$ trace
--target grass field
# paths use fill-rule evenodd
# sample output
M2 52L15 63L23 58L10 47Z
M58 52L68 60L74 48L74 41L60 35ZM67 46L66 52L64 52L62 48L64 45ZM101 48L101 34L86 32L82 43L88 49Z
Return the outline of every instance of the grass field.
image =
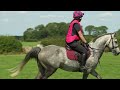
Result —
M10 71L9 73L7 69L9 69L17 65L25 56L25 54L20 54L22 55L0 55L0 79L34 79L34 78L36 75L38 71L37 65L35 60L33 59L29 61L21 72L17 77L13 78L10 77ZM120 79L120 55L118 56L113 56L112 53L104 53L101 59L100 58L101 63L102 64L98 65L97 69L96 69L99 74L104 78L102 79ZM59 69L50 77L48 78L51 79L81 79L82 77L82 73L76 72L69 72ZM97 79L91 75L89 75L88 79Z
M38 45L36 44L40 44L39 40L38 42L21 42L23 46L27 46L32 47Z
M30 60L26 65L18 76L14 78L10 77L10 73L7 69L13 68L14 67L20 62L24 59L25 55L26 54L22 54L18 55L0 55L0 79L34 79L34 78L37 74L38 70L36 62L34 59ZM120 79L120 55L118 56L113 56L112 53L104 53L101 59L100 58L101 65L98 65L97 69L96 69L99 74L104 78L102 79ZM76 72L69 72L59 69L50 77L48 78L51 79L81 79L82 77L82 73ZM35 46L41 42L22 42L23 46L31 46L31 47ZM91 75L89 75L88 79L97 79Z

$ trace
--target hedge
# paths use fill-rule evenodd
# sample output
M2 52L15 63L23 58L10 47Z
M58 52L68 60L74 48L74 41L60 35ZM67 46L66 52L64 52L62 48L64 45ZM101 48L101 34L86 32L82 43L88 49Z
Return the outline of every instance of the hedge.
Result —
M7 53L15 53L23 51L22 50L22 45L20 41L16 40L16 38L12 36L0 36L0 54Z

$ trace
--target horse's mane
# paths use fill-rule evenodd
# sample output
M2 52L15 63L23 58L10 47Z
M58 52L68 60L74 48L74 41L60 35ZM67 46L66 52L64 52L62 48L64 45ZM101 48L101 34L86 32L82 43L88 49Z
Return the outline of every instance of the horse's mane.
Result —
M99 38L103 36L112 34L114 33L109 33L105 34L99 35L92 40L92 42L94 42Z

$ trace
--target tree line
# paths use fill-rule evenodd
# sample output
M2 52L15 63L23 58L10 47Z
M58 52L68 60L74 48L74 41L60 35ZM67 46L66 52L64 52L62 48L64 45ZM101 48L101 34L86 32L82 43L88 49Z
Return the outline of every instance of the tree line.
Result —
M69 26L69 23L62 22L58 23L54 22L52 23L48 23L45 27L43 24L35 26L34 28L30 28L26 29L24 33L23 32L23 37L25 41L35 41L40 40L44 38L53 37L57 37L55 36L60 37L65 37L66 34ZM87 35L97 36L103 34L107 33L108 27L104 26L101 26L97 27L93 25L89 25L87 26L86 26L84 31L87 32Z
M31 41L29 42L33 41L33 42L37 41L41 41L41 44L45 46L53 44L56 45L65 46L65 37L67 33L69 25L69 23L62 22L58 23L54 22L52 23L48 23L45 27L43 24L39 25L35 26L37 27L31 28L26 29L24 33L23 32L23 36L13 36L15 37L7 36L0 36L0 44L1 42L0 46L1 50L0 48L0 54L7 53L21 52L22 50L22 43L20 42L21 40L24 41ZM88 42L91 41L91 40L99 35L107 33L108 27L104 26L101 26L97 27L93 25L89 25L85 27L84 31L88 33L85 35L85 39L86 38ZM118 41L119 46L120 44L120 28L117 32L116 30L116 34Z
M23 33L23 37L25 41L31 41L34 40L32 41L38 40L42 40L40 39L51 37L60 36L62 36L60 37L65 36L66 32L67 32L68 26L70 24L62 22L58 23L54 22L52 23L48 23L45 27L43 24L39 25L38 25L34 28L29 28Z
M85 31L88 32L88 35L98 36L99 35L106 34L108 29L108 27L104 26L95 27L94 25L89 25L85 27Z

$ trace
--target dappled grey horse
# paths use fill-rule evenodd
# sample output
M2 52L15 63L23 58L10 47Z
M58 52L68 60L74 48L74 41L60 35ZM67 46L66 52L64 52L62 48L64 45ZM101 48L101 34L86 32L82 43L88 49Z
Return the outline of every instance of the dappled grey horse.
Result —
M13 77L19 74L19 73L22 69L24 65L28 62L30 58L36 58L39 71L36 77L36 79L46 79L50 76L59 68L60 68L67 71L74 72L79 72L80 68L78 61L73 60L69 60L66 54L66 49L63 47L58 46L54 45L48 45L41 49L40 48L36 48L32 50L27 54L25 58L16 68L10 69L11 72L14 72L10 75ZM112 53L117 56L120 52L118 45L117 40L115 36L115 33L110 33L108 34L102 35L98 37L89 43L90 47L91 54L89 58L87 59L85 67L88 69L80 72L83 72L83 79L87 79L88 75L90 74L94 76L99 79L101 79L101 77L95 70L103 53L105 49L105 47L109 47L110 48Z

